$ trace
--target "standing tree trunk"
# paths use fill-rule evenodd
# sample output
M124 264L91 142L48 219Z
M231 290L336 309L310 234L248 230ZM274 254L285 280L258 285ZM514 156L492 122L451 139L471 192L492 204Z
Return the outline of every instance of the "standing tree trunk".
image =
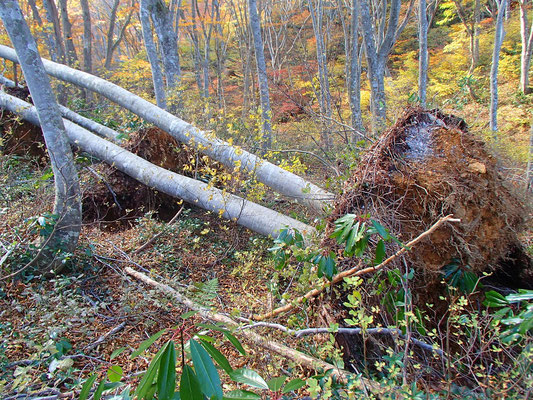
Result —
M144 42L148 57L151 67L152 77L157 106L163 109L166 109L166 99L164 87L164 83L156 48L153 39L152 28L151 26L149 12L146 6L146 1L142 0L140 6L140 17Z
M58 11L56 6L54 0L43 0L43 5L46 11L47 20L52 26L54 37L54 42L55 48L54 52L57 56L58 62L65 63L65 48L62 36L60 27Z
M316 55L318 67L319 89L319 99L320 111L322 118L322 126L321 141L325 151L330 151L333 145L330 133L330 122L332 118L331 97L329 85L329 74L327 64L327 59L326 48L324 38L323 15L324 17L323 0L308 0L308 6L311 17L314 34L316 41ZM313 3L316 1L316 5Z
M352 126L356 131L355 141L362 136L356 133L364 133L364 127L362 119L360 90L361 88L361 68L359 38L359 20L360 16L359 3L360 0L352 0L350 27L350 38L349 42L351 45L349 55L349 95L351 111Z
M501 46L505 35L503 23L503 17L504 17L507 0L496 0L498 7L498 14L495 29L495 35L490 76L490 95L491 99L490 110L490 129L494 132L498 130L497 116L498 104L498 70Z
M92 34L91 17L88 0L80 0L82 11L84 29L83 38L84 70L89 73L92 73Z
M533 54L533 19L530 27L528 19L528 0L519 0L520 6L521 37L522 46L521 57L520 82L520 89L524 94L528 94L532 91L529 85L529 77L532 54Z
M162 0L146 0L146 6L150 13L159 43L159 47L162 54L162 58L165 71L166 83L168 89L174 89L179 85L181 77L181 71L177 41L177 37L173 28L172 23L173 19L168 8Z
M426 107L428 72L428 31L428 21L426 5L426 0L419 0L419 70L418 85L419 92L418 96L421 107Z
M264 47L261 34L261 29L256 0L248 0L250 19L250 26L253 36L257 70L260 92L260 96L262 119L262 128L261 147L263 150L270 149L272 145L271 111L268 81L266 68L266 64L264 56Z
M42 30L41 34L47 46L50 56L53 61L58 61L57 48L53 36L52 36L48 27L44 26L43 21L39 13L35 0L27 0L32 10L33 19L34 19Z
M81 225L81 198L77 173L59 109L38 51L37 46L26 23L16 0L3 0L0 4L0 16L14 46L35 106L37 110L54 175L55 193L54 213L58 218L55 224L54 229L43 245L44 249L41 254L44 258L43 271L58 270L63 267L64 256L74 251L78 241Z
M106 37L106 51L105 62L104 66L107 70L111 68L113 52L113 43L114 31L116 23L116 18L119 4L121 0L114 0L109 20L109 26Z
M60 7L61 11L61 18L63 29L63 40L66 46L66 50L67 64L70 66L74 66L78 60L72 37L72 25L69 19L67 5L67 0L59 0Z
M383 15L378 19L371 14L369 4L369 0L361 0L361 21L368 69L367 73L370 85L371 94L372 129L374 134L381 132L385 128L386 122L386 102L384 80L387 60L392 49L401 30L398 28L401 0L391 0L388 22L386 19L386 9L382 9Z

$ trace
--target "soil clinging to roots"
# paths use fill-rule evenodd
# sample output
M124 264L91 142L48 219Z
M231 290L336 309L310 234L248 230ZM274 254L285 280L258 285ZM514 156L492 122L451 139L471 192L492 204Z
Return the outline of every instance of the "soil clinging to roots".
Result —
M467 265L479 276L485 271L494 273L494 277L503 285L511 287L527 287L533 285L531 262L517 236L526 223L527 211L522 201L506 185L498 170L497 160L489 153L482 142L469 133L465 121L436 110L427 111L419 108L411 108L368 150L358 168L346 183L343 191L328 222L328 233L332 232L335 220L348 213L359 215L369 214L372 218L378 220L405 243L426 229L441 216L452 214L461 220L460 224L449 224L440 228L409 253L409 263L418 273L423 275L426 283L440 281L441 277L439 271L453 259L459 260L463 266ZM333 248L337 246L334 240L326 239L324 245ZM351 267L354 261L345 259L342 267Z

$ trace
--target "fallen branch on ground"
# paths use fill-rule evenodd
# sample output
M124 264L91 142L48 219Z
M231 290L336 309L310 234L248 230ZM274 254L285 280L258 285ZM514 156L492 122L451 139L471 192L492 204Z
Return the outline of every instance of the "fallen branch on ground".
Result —
M282 344L268 339L250 330L242 330L235 332L249 342L276 353L298 364L314 370L325 371L332 370L332 375L338 380L342 382L346 382L350 379L356 380L360 387L368 389L374 392L380 392L380 386L376 383L366 379L358 377L347 371L342 370L328 363L300 352ZM127 274L160 291L170 296L180 304L192 310L198 311L198 315L207 320L224 324L228 329L234 329L239 327L239 323L227 316L213 311L194 302L166 284L159 283L146 275L134 270L127 266L124 270Z
M364 332L362 328L352 328L340 327L334 330L330 328L310 328L298 330L293 330L280 324L264 322L258 322L243 326L242 326L237 330L251 329L259 327L265 327L277 329L282 331L297 338L313 334L320 334L327 333L336 334L359 335L365 333L370 335L383 334L401 338L407 340L408 338L402 334L401 330L396 328L387 328L383 327L367 328ZM429 344L417 339L410 337L409 341L423 349L433 352L442 357L446 358L443 351Z
M127 322L122 322L108 332L101 336L94 342L86 346L84 349L85 352L88 352L95 348L107 340L125 327L126 323Z
M296 306L317 296L327 288L342 281L346 278L352 276L358 276L377 271L378 270L384 267L407 251L413 246L432 233L444 223L447 222L460 222L460 219L453 218L453 215L448 215L441 218L428 229L412 240L394 254L378 265L360 269L361 263L356 267L342 272L334 276L331 282L322 279L323 284L318 288L313 289L304 295L294 300L290 303L265 314L255 316L251 319L258 321L261 321L289 311L295 308Z

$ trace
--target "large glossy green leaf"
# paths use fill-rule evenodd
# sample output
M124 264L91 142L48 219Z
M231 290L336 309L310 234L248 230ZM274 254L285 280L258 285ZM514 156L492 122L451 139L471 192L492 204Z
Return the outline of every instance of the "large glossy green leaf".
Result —
M280 376L282 377L278 377L270 379L267 383L268 386L271 391L276 392L280 390L287 378L286 376Z
M246 355L246 352L240 342L237 338L227 331L223 331L224 336L230 341L233 345L241 354L242 355Z
M256 372L252 370L245 368L235 370L230 374L229 374L232 379L237 382L246 384L250 386L262 389L269 389L268 385L264 379Z
M229 392L224 395L223 399L234 400L257 400L261 399L261 396L255 393L250 391L240 390L234 390Z
M383 260L385 256L385 245L383 240L379 240L378 245L377 243L375 254L374 265L380 265Z
M287 383L283 389L282 392L283 394L291 392L299 389L304 386L306 382L303 380L299 378L295 378Z
M79 397L80 400L86 400L88 397L93 384L97 378L97 374L92 374L86 381L82 387Z
M205 349L210 355L225 372L229 374L233 371L226 357L217 349L212 345L206 341L205 340L201 340L201 342L200 342Z
M201 385L202 391L209 398L222 399L223 393L218 372L207 352L199 343L192 339L190 341L191 358L192 358L196 374Z
M385 240L387 240L391 237L390 236L386 229L378 222L374 220L371 220L371 222L373 226L376 230L379 235Z
M173 341L169 341L166 349L161 356L161 359L157 381L157 386L158 400L171 400L174 394L176 386L176 372L175 368L176 358L176 353Z
M131 354L131 359L135 358L141 354L166 332L166 329L163 329L152 336L143 342L141 344L138 349Z
M196 375L190 366L184 365L180 383L180 390L179 392L181 400L203 400L204 398L201 388L200 383Z
M521 289L520 291L519 289L519 293L506 295L506 299L511 303L514 303L522 301L533 300L533 290L529 290Z
M134 395L139 399L144 399L147 394L152 387L153 382L156 375L158 371L161 359L162 353L166 350L168 343L159 350L159 351L153 359L144 375L139 384L136 390Z

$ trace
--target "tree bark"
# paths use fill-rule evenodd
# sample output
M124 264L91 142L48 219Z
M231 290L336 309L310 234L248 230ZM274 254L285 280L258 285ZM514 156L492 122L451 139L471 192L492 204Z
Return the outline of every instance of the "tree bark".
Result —
M204 209L214 212L229 220L235 221L239 224L255 232L266 236L277 237L279 231L287 227L309 234L314 233L314 228L299 221L257 204L234 195L223 192L204 183L161 168L126 150L112 143L93 134L68 120L64 120L66 131L70 142L90 154L102 160L145 185ZM35 110L30 104L4 93L0 91L0 105L5 108L21 116L32 123L39 124Z
M177 42L177 38L172 25L172 18L169 9L162 0L146 0L146 8L149 10L159 43L159 47L162 54L162 58L166 77L166 84L168 89L174 89L179 85L181 77L181 70Z
M92 34L91 17L89 5L88 0L80 0L82 11L84 31L83 36L83 44L84 66L84 70L89 73L92 73Z
M386 100L384 84L384 79L387 60L391 51L402 28L398 26L401 0L391 0L388 22L386 19L386 10L383 8L381 17L379 21L371 15L370 11L369 0L361 0L361 20L368 70L367 74L369 79L371 94L371 101L372 123L373 133L376 134L384 130L386 123Z
M490 129L494 132L498 130L497 114L498 108L498 70L501 46L505 35L503 23L503 17L504 17L507 0L496 0L498 7L498 14L495 29L495 35L491 68L490 77L490 95L491 99L490 110Z
M155 97L157 106L163 109L166 109L166 96L165 94L163 77L159 62L159 58L157 52L153 39L152 26L151 28L150 17L146 1L142 0L140 6L140 17L144 42L151 68Z
M329 85L329 74L327 64L326 46L324 40L324 34L323 21L324 13L322 0L307 0L308 6L311 17L314 35L316 42L316 57L318 66L319 90L319 95L320 115L326 117L322 119L322 126L321 139L322 145L326 151L331 150L333 144L330 132L330 122L332 118L331 97ZM316 5L313 3L316 1Z
M35 43L16 0L3 0L0 4L0 16L11 40L18 53L18 57L36 109L49 155L52 168L54 174L55 194L54 212L58 217L53 231L47 239L43 265L47 273L51 268L56 271L61 269L64 265L62 261L63 256L74 251L77 244L81 227L81 198L77 173L59 109Z
M57 61L62 63L65 62L65 48L62 36L60 27L58 11L56 6L54 0L43 0L43 5L45 9L48 22L52 25L54 37L54 42L55 48L54 52L57 56Z
M46 72L50 75L78 86L94 91L125 108L169 133L177 140L194 148L232 169L236 169L254 175L258 181L270 187L275 191L296 200L313 209L320 212L333 200L333 195L300 177L246 151L231 145L199 129L143 99L103 79L69 67L43 59ZM13 50L6 46L0 45L0 57L18 62L16 54Z
M28 0L28 4L29 4L32 11L33 18L37 23L42 30L42 36L47 46L50 56L53 61L58 61L58 56L56 52L57 50L55 42L53 37L48 27L44 26L43 21L39 13L35 0Z
M107 70L111 68L113 52L113 43L114 31L116 23L116 18L119 4L121 0L114 0L109 20L109 26L106 37L106 51L105 62L104 66Z
M362 118L360 90L361 88L361 66L359 40L359 25L360 11L359 0L352 0L350 26L350 40L347 42L351 43L349 55L349 93L352 123L352 127L357 131L355 134L354 141L362 137L357 132L363 133L365 131Z
M69 19L67 5L67 0L59 0L60 7L61 13L61 18L63 29L63 40L65 44L66 50L67 65L74 66L78 60L72 37L72 25Z
M260 22L256 0L248 0L250 20L250 27L253 36L257 70L260 93L260 97L262 121L262 135L260 140L261 148L265 150L272 148L272 138L271 115L270 98L267 73L266 68L266 64L264 56L264 47L262 39Z
M428 30L428 22L426 6L426 0L419 0L419 20L418 18L419 26L419 78L418 80L419 92L418 96L421 107L426 107L428 72L428 44L427 40Z
M521 42L522 46L521 57L520 82L520 90L525 94L529 94L532 90L529 86L529 77L531 62L533 51L533 18L530 27L528 19L528 0L519 0L520 6L521 37Z

